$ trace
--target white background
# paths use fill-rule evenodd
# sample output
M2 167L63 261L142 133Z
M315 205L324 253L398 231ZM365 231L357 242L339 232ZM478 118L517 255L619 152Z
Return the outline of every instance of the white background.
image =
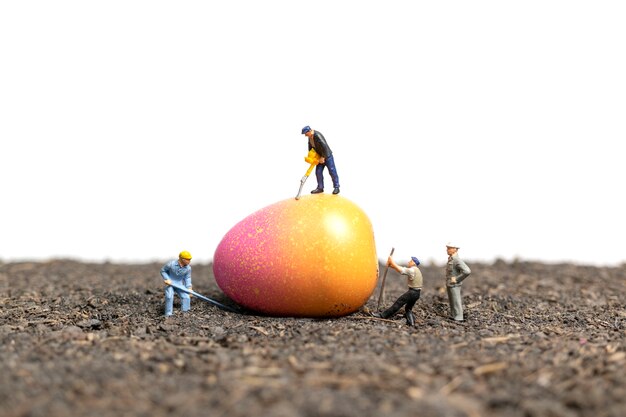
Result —
M90 261L141 262L174 258L182 248L191 251L195 261L209 261L225 232L253 211L295 195L305 169L306 139L299 132L307 124L324 133L333 151L342 186L341 195L357 203L372 220L380 259L395 245L398 260L414 254L425 261L445 262L445 242L459 241L462 257L469 260L517 259L607 265L624 263L624 145L626 130L626 3L619 1L261 1L7 1L0 3L0 259L5 261L68 258ZM313 174L304 188L307 193L316 185Z

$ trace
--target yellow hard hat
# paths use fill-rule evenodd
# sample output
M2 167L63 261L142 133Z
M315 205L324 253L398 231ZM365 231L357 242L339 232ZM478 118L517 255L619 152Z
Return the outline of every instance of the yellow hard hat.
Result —
M190 252L186 251L182 251L181 253L180 251L179 257L183 259L191 260L192 258Z

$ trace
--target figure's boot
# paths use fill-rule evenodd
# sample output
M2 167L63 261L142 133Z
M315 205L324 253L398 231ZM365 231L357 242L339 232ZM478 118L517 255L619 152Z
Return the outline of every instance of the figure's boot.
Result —
M412 311L410 310L405 312L405 316L407 324L408 325L412 327L416 326L415 325L415 319Z
M382 319L387 319L393 315L395 313L393 312L390 313L390 309L383 310L385 311L374 313L377 314L375 317L384 318Z

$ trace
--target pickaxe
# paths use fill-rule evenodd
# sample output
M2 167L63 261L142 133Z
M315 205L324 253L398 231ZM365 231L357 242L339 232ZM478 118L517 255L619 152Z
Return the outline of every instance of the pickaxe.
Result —
M384 290L387 273L389 269L389 265L388 262L383 276L377 306L377 311L381 310L380 309L381 304L381 300L384 300ZM389 256L393 256L393 255L395 248L392 248L391 252Z

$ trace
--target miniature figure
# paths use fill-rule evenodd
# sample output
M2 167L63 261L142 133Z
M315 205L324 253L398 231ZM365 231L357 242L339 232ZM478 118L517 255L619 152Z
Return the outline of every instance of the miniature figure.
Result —
M317 188L310 192L313 194L323 193L324 189L323 170L326 166L327 167L333 182L334 189L332 194L338 194L340 191L338 174L335 166L333 154L324 137L321 133L310 128L310 126L305 126L302 130L302 134L308 137L308 150L314 149L319 156L319 162L316 167Z
M464 322L461 291L462 282L471 274L471 271L464 261L459 258L458 253L459 246L451 243L446 244L448 259L445 272L446 276L446 284L450 307L451 314L450 319L456 322Z
M415 326L415 319L412 310L413 307L420 297L423 280L421 272L418 267L421 264L417 257L412 257L408 263L408 267L401 267L393 260L392 255L388 257L387 265L391 267L401 274L407 276L408 290L397 299L393 305L381 313L372 313L373 317L386 318L391 317L399 311L402 306L405 306L405 312L404 316L408 326Z
M181 251L177 260L173 260L167 263L162 267L160 272L166 286L165 291L165 316L171 316L173 312L173 308L174 292L176 292L181 300L181 309L184 313L190 309L190 294L176 287L183 287L192 290L192 283L190 262L192 258L191 254L187 251Z

